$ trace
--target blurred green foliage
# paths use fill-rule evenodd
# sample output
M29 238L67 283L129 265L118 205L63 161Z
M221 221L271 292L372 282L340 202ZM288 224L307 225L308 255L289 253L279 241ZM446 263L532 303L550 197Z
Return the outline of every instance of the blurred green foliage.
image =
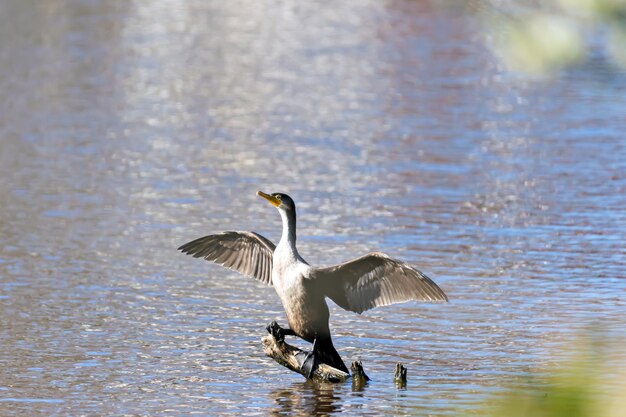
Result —
M529 73L542 74L575 64L596 53L606 56L608 61L620 68L626 69L626 0L551 0L537 1L473 0L472 5L488 22L490 37L495 52L509 68Z
M592 347L584 350L572 359L543 375L527 376L524 380L497 397L493 406L483 412L483 415L498 417L624 417L626 413L626 374L623 369L612 369L599 350Z

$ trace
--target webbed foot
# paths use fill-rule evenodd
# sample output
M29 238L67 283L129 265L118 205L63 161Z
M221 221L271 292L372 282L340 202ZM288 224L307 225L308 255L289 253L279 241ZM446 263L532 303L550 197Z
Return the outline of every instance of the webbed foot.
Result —
M284 342L284 337L288 335L291 336L296 336L296 333L292 329L288 328L282 328L275 320L266 326L266 330L279 342Z
M278 323L274 320L266 326L266 330L279 342L284 342L284 339L285 333Z
M310 379L313 375L318 363L317 358L314 352L306 352L302 351L297 354L296 357L300 366L300 367L307 379Z

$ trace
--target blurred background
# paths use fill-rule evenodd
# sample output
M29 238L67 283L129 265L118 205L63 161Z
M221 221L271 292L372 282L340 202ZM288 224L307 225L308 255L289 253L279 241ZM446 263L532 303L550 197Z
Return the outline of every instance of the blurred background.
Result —
M3 0L0 6L0 415L334 415L464 415L477 412L512 384L526 384L525 375L549 375L579 347L590 350L602 360L602 390L611 398L623 379L626 275L626 78L624 74L624 8L620 1L491 2L381 1L205 1ZM274 209L254 195L257 190L290 193L299 208L299 251L312 265L329 265L378 249L409 262L434 279L450 297L449 305L409 303L374 310L360 316L331 307L334 344L347 362L360 358L373 381L363 389L309 384L263 356L259 341L269 320L285 318L273 288L175 251L183 242L224 230L254 230L277 242L281 223ZM398 391L391 381L397 360L409 367L409 385Z

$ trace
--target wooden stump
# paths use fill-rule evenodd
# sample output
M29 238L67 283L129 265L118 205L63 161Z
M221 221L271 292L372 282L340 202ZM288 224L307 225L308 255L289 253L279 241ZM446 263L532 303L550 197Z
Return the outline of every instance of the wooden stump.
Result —
M352 385L353 391L361 391L367 384L370 379L365 373L361 361L356 361L351 364L352 378Z
M302 369L302 365L309 352L306 352L294 346L287 344L284 340L285 331L280 327L275 320L266 327L269 334L262 338L263 347L265 354L292 371L300 374L309 379L309 375ZM310 379L322 382L330 382L334 383L343 382L352 377L353 390L361 390L367 383L370 379L365 373L361 361L356 361L351 364L352 375L335 368L325 363L315 363Z
M306 378L308 377L301 368L297 357L305 357L307 352L286 343L282 340L278 340L272 335L267 335L262 338L263 347L265 354L275 360L275 361L291 370L302 375ZM319 363L314 369L311 379L319 381L336 383L346 381L351 375L324 363Z
M402 389L406 388L407 380L407 370L399 361L396 365L394 376L394 382L397 388L401 388Z

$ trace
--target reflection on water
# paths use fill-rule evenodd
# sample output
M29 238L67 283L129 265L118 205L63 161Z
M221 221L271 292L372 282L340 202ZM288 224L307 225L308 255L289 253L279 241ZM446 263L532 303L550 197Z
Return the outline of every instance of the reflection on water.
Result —
M271 411L271 415L330 415L341 411L341 407L339 403L340 397L335 394L335 390L339 390L343 388L332 384L319 384L307 381L307 382L295 384L291 387L286 389L282 388L269 393L275 401L276 407Z
M616 340L606 351L610 362L623 367L624 296L626 273L626 162L624 77L592 66L545 83L522 82L504 75L483 46L477 24L468 16L440 11L427 2L353 2L329 5L319 2L183 1L53 1L8 1L0 3L0 236L0 366L0 414L244 414L451 414L456 410L471 410L505 382L533 369L545 369L583 328L600 328ZM452 300L448 305L403 304L356 315L333 308L332 325L337 348L347 361L362 359L372 382L360 392L345 386L317 386L303 382L261 355L260 342L266 322L285 319L272 289L174 251L181 243L208 233L227 229L255 230L277 241L280 224L277 214L254 196L256 189L289 192L298 203L300 252L313 264L331 264L377 249L407 260L435 278ZM396 391L392 381L394 363L399 360L407 364L410 380L406 390Z

